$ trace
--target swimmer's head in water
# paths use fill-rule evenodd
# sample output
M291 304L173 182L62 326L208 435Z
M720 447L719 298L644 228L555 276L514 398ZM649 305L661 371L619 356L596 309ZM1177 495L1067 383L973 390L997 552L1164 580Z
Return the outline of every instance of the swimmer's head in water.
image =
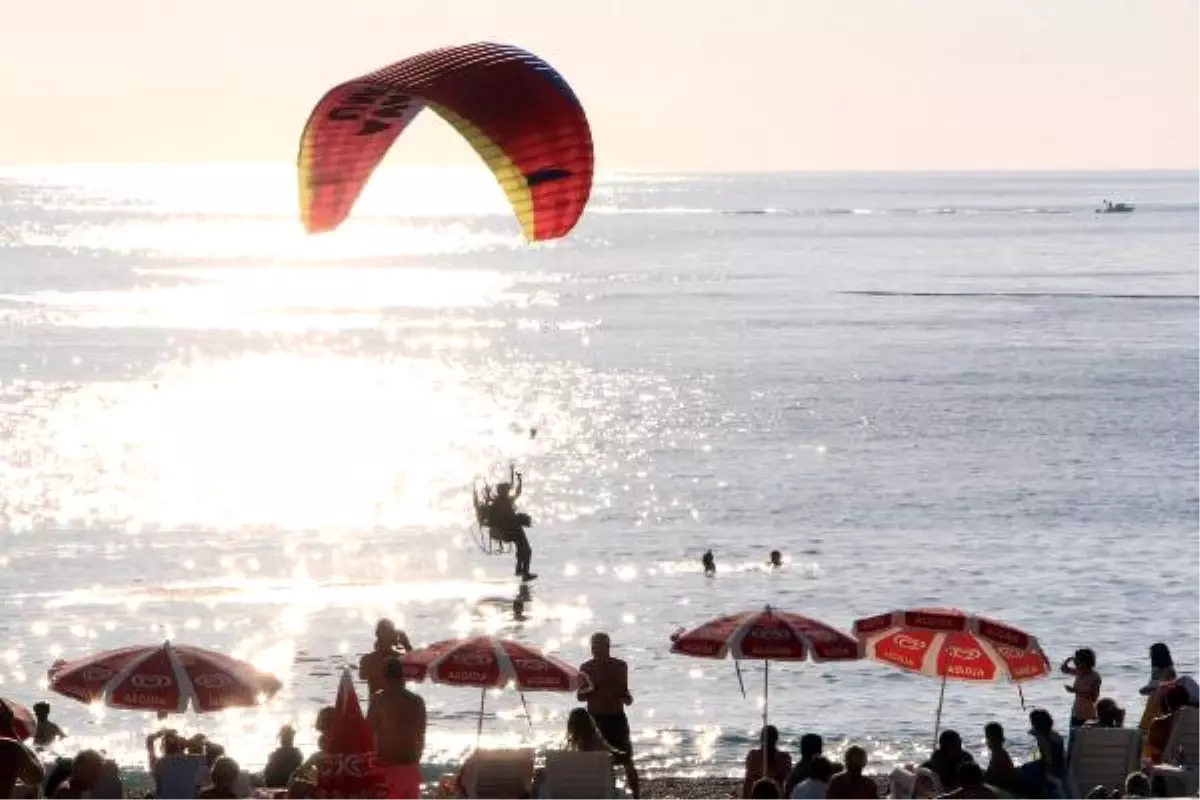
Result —
M610 654L611 646L611 640L608 634L603 632L595 632L590 639L591 651L594 657L601 658L605 658Z
M391 684L395 684L404 685L404 675L403 664L399 658L390 658L385 662L383 671L385 679Z
M772 550L770 553L770 564L773 566L781 566L782 562L782 558L780 550Z

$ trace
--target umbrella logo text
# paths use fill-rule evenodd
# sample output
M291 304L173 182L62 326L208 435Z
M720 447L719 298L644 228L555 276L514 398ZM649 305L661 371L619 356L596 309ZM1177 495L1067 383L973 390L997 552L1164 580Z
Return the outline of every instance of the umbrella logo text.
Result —
M489 654L463 652L461 653L456 653L449 659L450 663L466 666L488 666L494 663L494 657Z
M784 628L753 628L746 638L772 641L789 640L795 638L795 634L791 630Z
M923 640L904 634L899 634L893 637L893 643L898 647L905 650L922 650L926 648L926 644Z
M219 673L209 673L198 676L192 680L194 684L202 688L215 690L226 687L233 683L233 679L227 675Z
M985 670L979 667L967 666L956 664L952 664L947 667L946 674L950 677L958 677L981 680L986 680L988 676Z
M1018 648L1000 645L1002 646L996 646L996 652L1003 658L1007 660L1013 660L1021 658L1026 655L1026 651Z
M975 661L980 660L983 656L982 651L976 648L963 647L950 645L945 648L946 655L951 658L969 661Z
M92 666L85 669L82 673L83 680L90 682L103 682L112 678L114 674L112 670L102 666Z
M161 689L172 685L173 681L171 677L164 675L142 674L135 674L130 679L130 683L135 689L148 690Z

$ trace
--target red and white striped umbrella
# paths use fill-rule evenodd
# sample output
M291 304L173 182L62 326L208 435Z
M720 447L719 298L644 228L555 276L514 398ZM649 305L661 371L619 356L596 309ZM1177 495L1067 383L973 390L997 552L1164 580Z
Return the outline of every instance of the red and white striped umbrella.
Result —
M1035 637L1014 627L956 609L927 609L919 608L892 612L857 620L852 628L867 658L912 672L941 679L941 688L935 720L935 742L939 730L946 680L953 680L978 683L1008 681L1018 684L1048 676L1052 668Z
M411 652L403 657L405 679L461 686L488 688L503 688L511 683L519 691L576 692L590 683L588 677L576 668L532 646L510 640L482 636L464 639L441 641Z
M12 717L13 732L18 740L24 740L32 737L36 730L36 717L28 707L4 697L0 697L0 706L4 707Z
M525 691L554 692L577 692L592 685L588 676L576 668L529 645L510 640L482 636L463 639L441 641L408 653L402 658L405 679L480 688L480 706L477 736L481 735L487 688L501 688L512 684L521 694L522 704Z
M806 661L822 662L859 660L861 656L857 641L850 636L820 621L798 614L775 610L768 606L760 610L746 611L717 618L691 630L679 630L671 636L671 652L692 657L716 659L731 657L735 660L760 660L764 662L764 700L763 725L767 725L769 706L769 662L774 661ZM738 668L739 683L742 674Z
M868 658L930 677L975 682L996 682L1004 680L1019 683L1048 676L1051 670L1049 661L1032 635L1011 626L955 609L912 609L892 612L855 621L853 631Z
M737 660L794 661L811 660L817 662L855 660L861 658L857 641L852 637L820 621L798 614L768 608L742 612L717 618L691 630L678 632L671 637L671 652L694 657L720 659L731 657Z
M272 695L282 687L278 680L247 663L218 652L190 646L176 646L167 642L161 645L130 647L107 651L69 662L57 661L47 673L52 691L86 703L102 701L109 707L135 710L185 712L189 705L199 713L257 705L263 697Z

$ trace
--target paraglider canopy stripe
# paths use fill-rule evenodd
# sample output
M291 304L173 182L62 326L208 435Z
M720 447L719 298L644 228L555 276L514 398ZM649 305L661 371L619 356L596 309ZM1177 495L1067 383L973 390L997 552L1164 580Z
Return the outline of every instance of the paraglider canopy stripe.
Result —
M301 217L308 232L332 231L346 219L368 179L399 135L424 107L429 106L462 134L490 168L506 194L528 240L537 241L562 237L575 226L589 198L593 172L593 147L588 122L578 99L563 77L537 56L515 47L491 43L479 43L425 52L342 84L327 92L312 112L302 135L298 160Z

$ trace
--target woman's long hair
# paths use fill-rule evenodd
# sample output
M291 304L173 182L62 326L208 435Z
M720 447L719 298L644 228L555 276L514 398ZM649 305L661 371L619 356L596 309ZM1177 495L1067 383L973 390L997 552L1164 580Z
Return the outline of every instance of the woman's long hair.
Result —
M1150 660L1152 668L1161 670L1174 667L1172 656L1168 647L1165 643L1158 642L1150 646Z
M570 712L567 719L566 748L574 750L585 751L589 749L596 750L606 750L612 753L618 752L606 740L598 729L592 716L585 708L577 707Z

